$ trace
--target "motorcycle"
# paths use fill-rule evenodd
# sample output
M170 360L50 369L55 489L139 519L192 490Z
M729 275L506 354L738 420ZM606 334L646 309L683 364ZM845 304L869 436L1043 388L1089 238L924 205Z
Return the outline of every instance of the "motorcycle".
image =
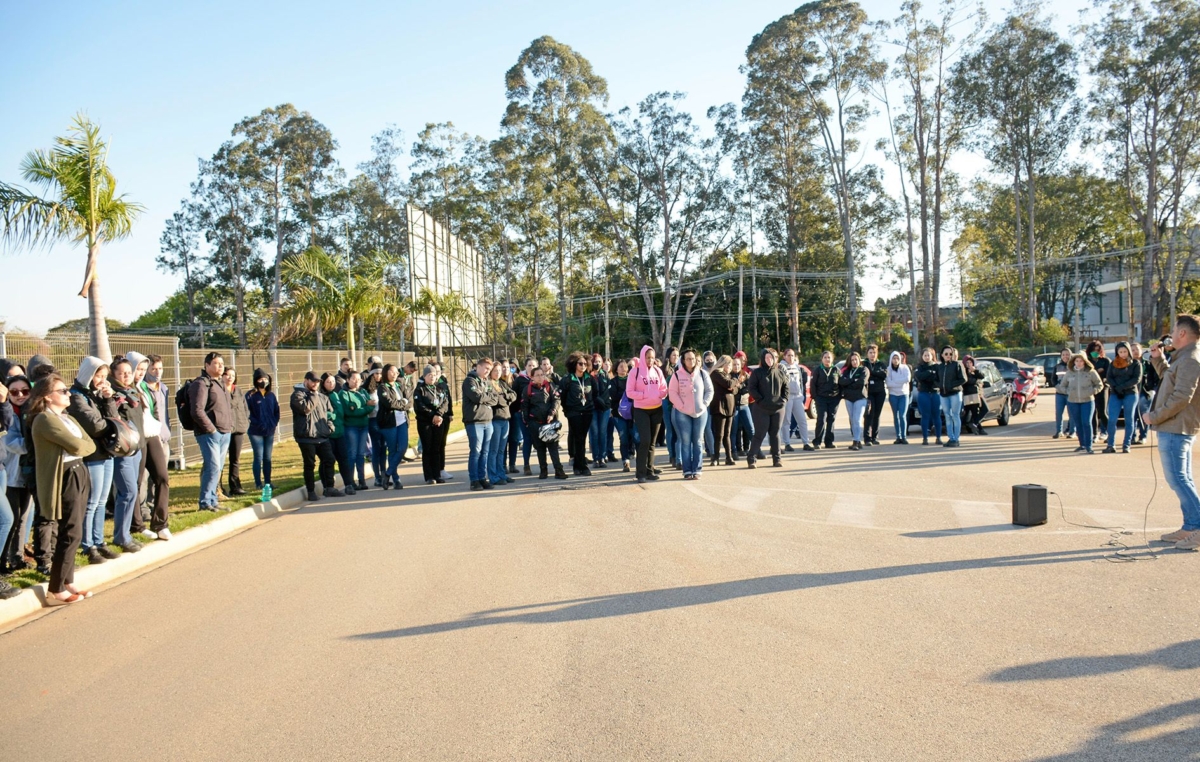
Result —
M1040 386L1035 370L1019 369L1013 381L1012 410L1013 414L1031 411L1036 407Z

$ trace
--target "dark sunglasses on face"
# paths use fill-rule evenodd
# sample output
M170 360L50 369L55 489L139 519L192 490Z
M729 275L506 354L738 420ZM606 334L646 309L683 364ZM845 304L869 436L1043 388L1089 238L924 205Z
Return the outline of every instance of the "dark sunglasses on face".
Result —
M23 389L19 389L17 390L10 390L9 394L13 396L28 396L31 391Z

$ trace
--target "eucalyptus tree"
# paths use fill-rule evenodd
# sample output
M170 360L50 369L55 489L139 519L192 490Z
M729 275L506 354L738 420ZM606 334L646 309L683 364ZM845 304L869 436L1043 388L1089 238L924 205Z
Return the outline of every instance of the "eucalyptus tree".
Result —
M163 232L160 237L160 252L156 259L156 264L159 269L169 272L182 274L187 306L188 326L196 326L196 293L203 287L205 282L199 260L198 240L199 232L196 210L190 201L184 201L181 206L165 223ZM203 330L202 326L197 329L202 342Z
M514 148L532 175L531 180L544 185L546 213L553 225L554 251L557 262L562 344L564 350L568 344L566 269L570 260L581 251L581 214L586 204L585 187L580 174L582 145L589 135L606 129L601 110L607 102L607 83L595 73L589 61L571 48L546 35L533 41L520 55L505 77L507 107L502 122L503 135L512 139Z
M307 247L324 243L325 224L332 215L331 205L344 181L344 174L333 155L338 146L329 129L307 112L301 112L288 118L282 126L280 142L288 170L285 176L285 189L296 220L307 232Z
M0 240L19 245L37 246L66 241L85 244L88 252L83 283L79 295L88 299L89 353L108 361L111 357L107 327L100 295L99 260L102 244L128 236L143 207L116 192L116 178L107 163L109 145L100 135L100 128L84 115L78 114L65 135L57 137L53 148L28 152L20 165L24 181L40 189L43 196L17 185L0 183Z
M1166 279L1155 277L1164 268L1158 246L1168 228L1180 228L1187 220L1189 198L1194 203L1194 184L1200 165L1200 5L1194 0L1096 2L1103 17L1081 28L1094 85L1090 94L1091 144L1103 146L1108 173L1123 185L1131 215L1141 230L1144 244L1149 247L1142 264L1140 325L1144 336L1157 334Z
M728 158L729 143L715 135L704 137L690 115L675 105L685 97L679 93L654 93L639 103L636 111L624 108L614 122L614 134L594 133L587 144L589 155L584 167L597 200L597 215L616 245L622 266L632 275L648 313L653 344L663 348L684 337L700 288L684 288L686 279L701 280L733 239L738 214L733 182L721 169ZM661 291L661 304L655 304L655 294Z
M1058 35L1034 7L1021 10L996 26L977 48L960 59L953 67L953 100L959 116L978 130L973 137L995 167L1013 178L1017 262L1026 297L1025 313L1031 335L1037 329L1036 224L1036 194L1039 175L1055 170L1074 134L1081 114L1081 105L1076 95L1076 54L1071 44ZM1019 235L1023 221L1026 235ZM1022 194L1024 198L1024 221L1022 217Z
M848 0L816 0L777 20L754 37L747 51L748 90L768 87L795 108L805 108L813 122L811 142L821 158L827 183L831 187L836 203L844 257L848 310L856 346L860 338L857 278L858 264L855 242L855 218L860 200L853 196L855 188L863 186L853 177L860 147L858 137L871 113L867 99L871 83L878 80L887 66L878 58L873 28L859 4Z

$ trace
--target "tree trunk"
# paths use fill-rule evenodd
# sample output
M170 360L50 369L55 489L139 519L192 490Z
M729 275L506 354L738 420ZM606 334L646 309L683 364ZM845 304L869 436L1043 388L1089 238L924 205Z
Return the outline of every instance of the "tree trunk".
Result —
M97 268L95 264L98 259L100 246L98 242L92 244L89 248L89 260L92 264L90 268L91 272L88 288L89 326L89 353L107 363L111 362L112 356L103 306L101 302Z
M1027 197L1028 212L1027 217L1028 224L1029 264L1030 271L1029 276L1030 301L1028 315L1031 341L1038 325L1035 248L1035 177L1032 161L1027 161L1028 192Z

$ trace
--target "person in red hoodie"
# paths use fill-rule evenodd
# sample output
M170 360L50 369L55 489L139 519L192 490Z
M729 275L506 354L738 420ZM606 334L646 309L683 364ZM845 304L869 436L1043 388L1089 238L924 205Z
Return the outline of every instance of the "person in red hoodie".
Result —
M656 353L652 346L646 345L641 349L639 361L629 374L625 392L633 404L633 419L639 434L636 475L638 483L659 480L658 472L654 467L654 443L663 424L663 401L668 395L667 382L656 363Z

